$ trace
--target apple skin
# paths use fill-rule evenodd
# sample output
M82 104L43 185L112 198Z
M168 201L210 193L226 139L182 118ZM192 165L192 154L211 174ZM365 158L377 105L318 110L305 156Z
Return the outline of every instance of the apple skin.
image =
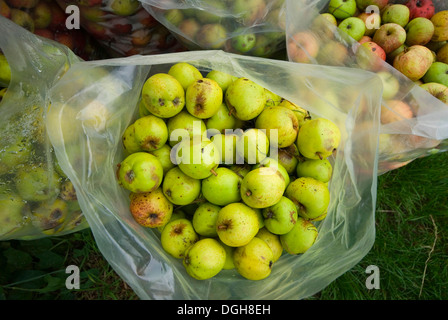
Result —
M312 32L306 31L300 31L291 36L288 40L288 54L291 60L295 62L302 63L310 63L312 58L314 58L318 55L320 45L317 39Z
M387 54L395 50L405 43L406 37L406 33L405 29L401 26L397 24L393 23L388 23L382 25L375 33L372 39L376 43L382 47Z
M432 38L432 41L444 41L448 40L448 10L444 10L437 13L432 16L430 20L431 20L434 25L435 29L434 34Z
M381 20L383 24L390 23L396 23L403 27L405 27L408 23L410 19L410 11L408 7L402 4L389 4L382 10L381 15Z
M420 45L414 45L405 50L395 57L393 64L394 68L395 68L406 76L413 81L416 81L422 78L427 72L431 66L434 60L434 57L432 51L425 47Z
M448 86L443 85L443 84L433 82L430 82L422 84L421 83L420 87L427 91L432 95L438 99L446 104L448 104Z
M436 59L437 63L438 62L448 63L448 43L445 43L442 47L437 50Z
M411 108L406 102L399 100L388 100L387 103L387 107L384 105L382 105L381 110L381 115L380 119L382 124L386 124L391 123L405 119L410 119L414 116Z
M328 12L334 16L336 18L341 20L354 16L355 13L357 8L357 4L355 0L331 0L329 3Z
M381 11L389 2L389 0L356 0L358 8L363 11L369 6L372 5L377 6Z
M382 62L386 60L386 54L383 48L382 49L379 45L372 41L361 44L361 46L369 51L367 52L361 48L358 50L357 57L357 62L359 66L366 70L375 71L380 70L383 66L384 62Z
M407 33L406 45L410 46L415 45L425 45L430 42L433 36L435 29L433 23L429 19L422 17L418 17L413 19L406 25L405 29Z
M399 91L400 87L400 83L396 76L391 73L392 72L386 71L381 71L376 74L379 76L383 83L383 89L382 98L386 100L393 99Z
M346 33L350 36L357 41L359 41L364 35L366 30L366 26L363 20L357 17L348 17L339 23L338 28Z
M448 64L441 62L434 62L429 68L426 73L423 77L423 81L426 83L430 82L434 82L442 84L446 86L448 86Z
M410 12L410 18L413 19L417 17L422 17L430 19L434 14L435 12L435 8L432 0L409 0L404 4L409 8Z

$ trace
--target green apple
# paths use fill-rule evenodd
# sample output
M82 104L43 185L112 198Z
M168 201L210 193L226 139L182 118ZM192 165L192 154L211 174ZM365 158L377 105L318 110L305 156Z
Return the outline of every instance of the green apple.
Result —
M431 40L434 33L434 27L433 23L429 19L422 17L418 17L411 20L405 27L407 34L406 40L405 44L409 46L416 45L424 45L428 44Z
M193 178L187 175L177 166L168 171L163 179L162 188L164 194L168 199L171 202L176 205L186 205L190 204L199 197L201 189L201 180Z
M172 148L167 144L164 144L163 146L158 149L148 152L151 154L155 156L160 162L162 166L164 175L172 168L175 166L171 160L171 152Z
M280 106L271 106L265 108L258 116L255 122L255 127L258 129L265 129L267 137L272 145L281 148L287 147L291 145L295 142L299 128L299 122L294 112L286 107ZM277 145L274 144L274 134L276 135Z
M228 168L224 167L218 167L215 171L217 175L212 175L202 180L202 194L205 199L210 202L216 205L220 206L224 206L234 202L239 202L241 199L240 190L240 186L242 179L239 175L232 170Z
M404 27L408 24L410 17L410 11L409 9L406 5L402 4L388 4L381 12L381 20L383 24L388 23L396 23L401 26Z
M10 66L4 54L0 53L0 87L8 87L11 80L11 71Z
M142 88L142 100L147 109L153 114L162 118L169 118L174 116L180 112L185 105L185 91L177 79L170 75L165 73L157 73L148 78L145 82Z
M112 0L110 4L110 8L114 14L122 16L128 16L132 15L137 12L137 11L140 7L140 2L137 0Z
M240 77L229 85L225 93L225 102L231 113L237 118L244 121L250 120L256 118L264 109L266 101L265 91L263 87L245 77Z
M347 34L355 40L358 41L363 37L366 31L366 26L363 20L357 17L348 17L339 23L338 28Z
M276 262L281 256L283 252L283 247L280 240L279 235L273 233L268 230L267 228L263 227L258 232L255 236L256 237L261 239L266 242L271 249L273 253L273 262Z
M444 41L448 40L448 10L443 10L436 13L432 16L430 20L433 22L435 28L433 38L432 36L432 41L438 42L440 41Z
M305 158L299 162L296 168L297 177L310 177L325 183L330 181L332 174L333 169L331 164L328 159L309 159Z
M264 219L264 227L272 233L277 235L284 234L290 231L293 227L297 220L298 215L296 206L293 201L286 197L282 196L282 198L274 205L269 207L262 210Z
M228 37L226 28L222 24L218 23L206 23L208 24L203 24L196 34L196 38L195 39L197 43L201 49L211 49L213 50L222 49L225 44Z
M264 159L263 159L260 163L253 166L252 169L256 169L262 167L269 167L277 169L284 179L285 181L285 187L286 185L287 187L290 182L290 178L288 173L284 167L278 161L273 158L268 157Z
M168 130L165 121L162 119L153 115L149 115L140 118L136 120L133 124L134 131L133 136L136 143L140 149L139 151L145 151L150 152L159 149L167 142L168 138Z
M195 230L199 235L207 237L217 237L216 224L217 219L219 211L220 211L221 207L208 202L206 202L199 205L194 214L192 218L192 223Z
M330 193L326 183L309 177L300 177L290 183L285 193L286 197L293 201L296 205L298 210L298 215L306 219L315 219L326 213L330 200Z
M305 219L299 217L296 223L291 231L284 235L280 235L280 240L285 251L290 254L294 255L301 254L305 253L315 242L318 235L318 231L312 222L308 221Z
M61 180L59 176L55 171L47 169L44 165L39 165L29 164L21 167L17 170L15 178L15 185L18 192L22 199L28 201L45 201L53 198L59 194Z
M207 72L206 78L212 79L218 83L224 93L225 93L229 85L233 82L234 78L232 75L218 70L211 70L208 74Z
M170 146L173 147L184 139L191 139L195 136L198 135L202 136L207 130L206 124L203 120L191 115L187 110L183 110L167 120L167 126Z
M435 62L431 64L431 65L424 76L423 77L423 81L426 83L433 82L442 84L446 86L448 86L448 65L447 63L439 62Z
M448 86L446 86L442 84L433 82L429 82L429 83L420 84L420 87L427 91L432 95L443 102L447 104L448 104Z
M238 137L236 144L236 154L244 159L246 163L251 164L255 164L259 163L266 158L269 151L270 142L265 131L266 130L254 128L250 128Z
M296 142L297 147L300 153L305 157L311 159L321 159L329 157L338 148L341 138L341 133L339 127L333 122L325 118L317 118L308 121L300 128Z
M216 224L216 228L219 239L225 244L232 247L237 247L242 246L250 242L257 233L259 229L259 222L257 214L252 208L240 202L235 202L223 207L219 212Z
M252 170L245 176L241 184L240 191L243 202L249 206L255 208L260 208L260 209L269 207L277 203L281 199L286 187L285 180L280 172L276 169L272 167L261 167Z
M159 160L153 155L146 152L136 152L128 156L117 165L116 173L119 185L130 191L135 193L144 192L149 192L157 189L161 185L163 177L163 168Z
M5 239L14 232L21 229L25 225L27 221L27 214L26 214L28 207L26 203L18 194L12 193L0 192L0 238Z
M184 173L192 178L199 179L204 179L213 174L216 175L215 171L221 160L221 154L217 147L211 140L205 139L195 139L195 136L192 140L188 139L181 142L177 151L178 156L177 160L178 166Z
M200 71L194 66L188 63L184 62L180 62L171 66L167 73L177 79L182 86L185 91L191 84L197 80L202 79L203 77Z
M225 103L222 103L218 110L214 115L209 118L205 120L207 130L214 130L218 131L224 135L226 129L236 129L237 120L230 112Z
M380 71L376 73L380 78L382 81L383 85L383 89L382 98L386 100L390 100L396 96L400 89L400 83L398 79L395 75L388 71Z
M259 238L255 237L247 244L236 248L234 252L234 260L235 268L242 277L251 280L263 280L271 274L273 263L273 252L266 242Z
M188 248L199 240L199 235L195 231L193 226L190 220L186 219L178 219L167 223L161 233L160 241L163 249L172 256L176 258L181 259L185 256L185 253Z
M350 17L354 16L357 8L357 5L355 0L332 0L329 2L328 11L329 13L335 16L335 18L342 20L347 18Z
M187 87L185 101L186 99L186 108L190 114L198 118L203 119L209 118L217 113L223 101L223 93L221 88L217 82L211 79L207 78L202 78L195 81Z
M206 238L198 241L189 247L186 251L183 260L183 265L189 275L198 280L203 280L211 278L218 274L223 269L226 262L226 252L223 246L217 240L210 238Z
M296 145L294 144L286 148L284 148L278 149L277 156L278 154L278 161L285 169L289 175L292 175L296 173L296 167L298 163L299 153Z
M220 163L223 164L230 165L241 162L241 159L238 159L236 151L238 135L234 134L228 134L230 133L223 134L219 133L212 136L210 139L216 146L220 153L221 160Z

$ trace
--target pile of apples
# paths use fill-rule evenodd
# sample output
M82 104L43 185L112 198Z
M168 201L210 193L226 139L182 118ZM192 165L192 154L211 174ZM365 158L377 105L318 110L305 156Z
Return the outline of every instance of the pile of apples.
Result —
M318 233L315 223L326 217L330 199L329 185L333 169L331 161L340 143L341 133L337 125L326 118L312 118L308 111L270 91L245 77L236 77L217 70L200 71L190 63L179 62L167 67L168 72L155 73L148 78L142 87L138 116L125 130L122 137L124 152L123 160L117 164L116 173L117 183L129 192L130 212L137 223L158 233L161 247L171 256L180 260L189 276L200 280L212 278L222 270L234 269L246 279L259 280L269 276L275 263L284 254L301 255L315 243Z
M337 26L382 60L387 62L411 80L415 82L444 103L448 103L448 10L435 13L435 8L432 0L409 0L404 3L392 3L387 0L330 0L328 12L323 14ZM377 8L376 12L369 10Z
M220 49L228 52L263 57L271 57L285 49L285 20L283 6L284 0L206 0L186 7L165 9L157 3L148 7L149 12L167 26L180 41L190 50L213 49Z
M68 47L78 56L85 60L94 60L106 57L105 53L94 39L87 33L80 29L66 29L66 20L68 16L61 8L56 1L50 0L0 0L0 15L1 15L11 20L20 26L35 34L58 42Z
M172 35L167 29L150 15L142 6L139 0L56 0L63 9L70 5L75 5L80 9L81 25L88 33L104 46L111 56L129 56L137 54L155 54L179 51L184 51L185 49Z

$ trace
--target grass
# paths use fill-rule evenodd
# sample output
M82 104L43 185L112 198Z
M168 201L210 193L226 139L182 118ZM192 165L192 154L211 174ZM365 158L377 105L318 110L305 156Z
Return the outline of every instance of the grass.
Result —
M308 299L315 300L448 300L448 197L448 153L442 153L415 160L404 167L387 173L379 177L376 219L376 241L371 251L353 268L341 276L322 291ZM66 236L29 241L8 241L0 242L0 299L91 300L138 300L139 298L117 275L98 250L90 229ZM71 264L79 266L80 272L80 289L68 290L65 286L65 280L69 276L64 269ZM380 289L369 289L365 286L368 275L365 269L371 265L378 266Z

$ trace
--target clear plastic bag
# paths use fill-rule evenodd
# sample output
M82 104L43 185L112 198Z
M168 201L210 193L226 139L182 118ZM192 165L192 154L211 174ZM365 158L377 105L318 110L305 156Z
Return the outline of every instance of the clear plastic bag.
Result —
M212 0L188 1L172 0L167 1L147 0L139 0L147 11L168 29L190 50L204 50L219 49L228 52L254 56L285 59L285 41L284 18L285 11L284 0L230 0L220 1Z
M143 299L302 299L318 292L355 265L370 251L375 239L375 213L377 178L377 159L380 101L382 82L374 74L353 69L300 64L215 51L200 51L148 56L137 56L92 62L84 62L74 65L51 90L51 107L48 114L60 115L73 114L70 119L71 127L68 131L63 122L49 134L61 167L76 187L79 201L101 252L117 273ZM116 165L126 156L121 142L124 129L139 116L138 106L143 85L148 77L159 72L167 72L170 66L182 61L192 64L205 74L212 70L219 70L238 77L245 76L275 93L309 110L314 117L319 116L330 119L341 128L342 141L333 160L334 171L330 186L331 199L327 218L317 223L319 235L313 246L303 255L284 255L274 264L271 275L263 280L253 281L243 278L234 270L223 270L213 278L206 280L195 280L187 274L181 260L173 258L162 248L157 230L143 227L134 220L129 209L129 192L117 184ZM324 96L333 93L339 101L329 101Z
M328 11L329 0L286 0L286 27L288 59L296 62L350 67L374 72L380 75L385 82L383 94L382 109L383 116L380 129L379 174L401 167L415 159L447 150L448 128L448 110L447 105L425 90L396 69L390 64L377 57L344 32L324 18L318 15ZM435 0L436 11L447 9L448 2ZM388 3L405 3L401 0L396 1L392 0ZM389 92L396 86L396 93ZM327 98L332 99L331 95Z
M88 227L76 198L76 193L71 182L59 168L52 146L48 138L45 123L49 89L72 64L82 60L65 46L57 42L36 36L0 15L0 46L11 70L11 77L0 105L0 240L15 239L34 239L74 232Z
M184 51L186 50L167 29L148 13L137 0L124 1L118 0L102 0L89 2L78 0L57 0L57 3L65 10L67 6L74 5L79 8L81 22L81 26L86 32L100 43L111 57L119 57L140 54L144 55L149 54L158 54L171 52Z

